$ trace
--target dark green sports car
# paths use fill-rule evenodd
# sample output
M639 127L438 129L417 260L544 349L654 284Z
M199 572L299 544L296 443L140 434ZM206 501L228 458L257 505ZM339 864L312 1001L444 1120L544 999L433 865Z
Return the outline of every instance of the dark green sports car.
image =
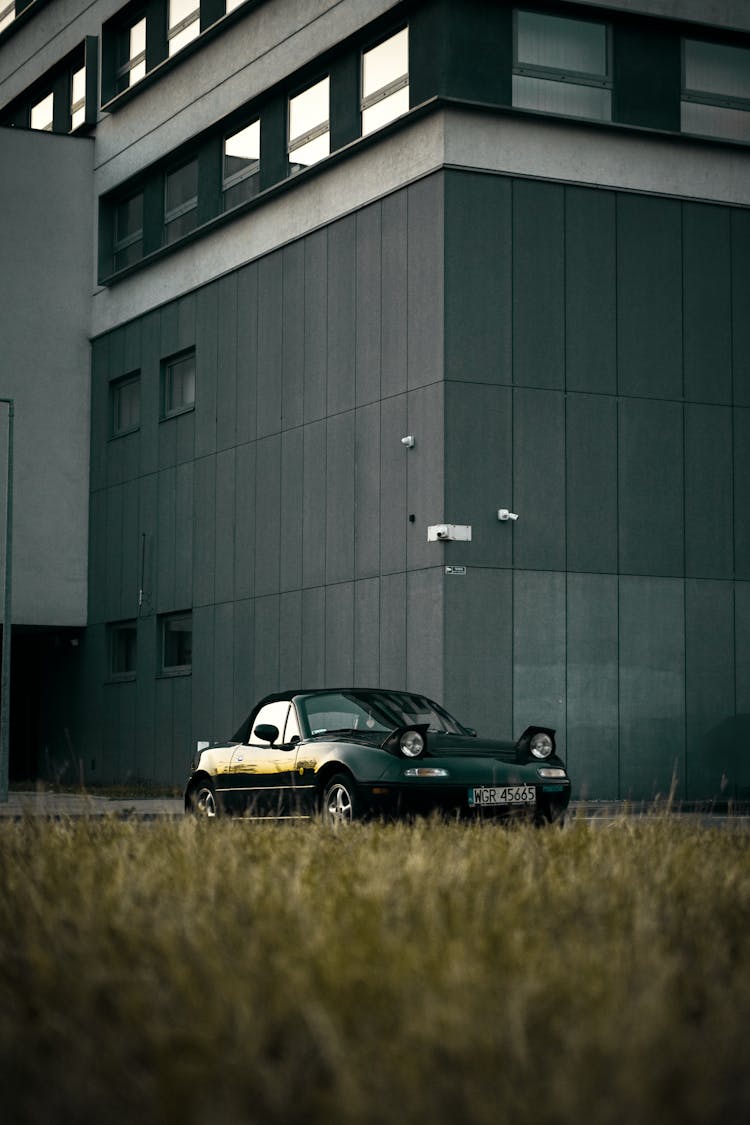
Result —
M261 700L229 743L208 745L198 751L185 791L185 810L209 818L223 813L266 818L304 817L319 814L333 821L348 821L368 816L395 816L436 811L463 816L525 816L541 823L561 820L570 798L570 782L563 763L555 753L554 731L541 727L528 727L516 742L483 739L450 716L442 707L421 695L381 689L346 689L278 692Z

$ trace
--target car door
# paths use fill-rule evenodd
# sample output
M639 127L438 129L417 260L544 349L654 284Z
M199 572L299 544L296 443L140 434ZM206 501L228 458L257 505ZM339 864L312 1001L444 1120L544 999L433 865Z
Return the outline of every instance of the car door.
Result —
M288 815L294 805L296 742L292 737L296 723L289 722L292 705L287 700L271 702L261 708L254 720L246 742L236 746L231 759L227 781L227 795L232 806L250 815L274 817ZM278 734L273 741L256 733L264 726L276 727Z

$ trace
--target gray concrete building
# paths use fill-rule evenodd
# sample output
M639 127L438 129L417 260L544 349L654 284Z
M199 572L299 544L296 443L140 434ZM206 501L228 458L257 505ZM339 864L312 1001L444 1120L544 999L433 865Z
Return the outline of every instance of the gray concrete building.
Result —
M750 796L750 12L743 0L367 0L95 0L0 0L1 395L18 403L11 777L69 772L88 781L181 782L196 740L228 737L260 695L285 686L381 685L425 692L486 735L511 736L532 722L554 727L579 797L648 799L675 786L680 799Z

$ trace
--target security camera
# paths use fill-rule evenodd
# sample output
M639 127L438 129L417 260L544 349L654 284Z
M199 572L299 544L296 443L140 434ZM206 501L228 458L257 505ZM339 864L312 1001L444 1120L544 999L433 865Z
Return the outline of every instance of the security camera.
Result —
M443 540L449 538L449 529L446 527L439 527L436 532L437 538Z
M509 521L507 520L516 521L518 518L518 513L511 512L507 509L499 509L498 512L498 519L501 521Z

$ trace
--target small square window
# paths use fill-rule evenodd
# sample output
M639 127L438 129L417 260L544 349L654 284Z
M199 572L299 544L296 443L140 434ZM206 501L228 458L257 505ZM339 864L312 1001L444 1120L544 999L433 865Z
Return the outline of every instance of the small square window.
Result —
M325 78L289 100L288 143L288 153L291 171L298 171L311 165L328 156L330 152L329 109L329 77Z
M260 120L255 120L244 128L224 138L223 151L223 189L224 209L226 210L257 194L259 187L260 143Z
M513 105L521 108L606 121L611 120L610 28L604 23L555 16L518 9L515 13L515 35L512 92Z
M114 624L109 626L109 639L110 673L112 677L120 677L133 676L136 671L137 647L137 622L133 620Z
M52 131L53 124L54 96L52 91L31 108L30 121L30 125L32 129L42 131Z
M139 193L114 204L114 227L113 262L115 270L122 269L140 259L143 253L143 194Z
M164 215L165 231L165 242L171 243L193 230L197 224L198 165L196 160L193 160L169 173L165 176L165 211Z
M195 351L191 351L164 361L162 367L163 395L163 417L168 417L194 408L195 402L196 376Z
M117 380L110 385L112 410L111 415L112 426L111 430L112 436L118 436L133 431L139 427L140 417L140 374L134 373Z
M200 34L200 6L193 0L169 0L168 36L170 57L175 54Z
M362 134L365 135L381 127L409 110L408 39L408 27L362 54Z
M146 17L142 16L134 22L130 22L122 28L118 36L117 52L116 88L119 93L140 81L146 75Z
M750 50L736 46L693 40L683 40L683 85L681 105L681 128L682 132L750 142Z
M162 650L162 671L190 671L192 663L192 612L166 615L161 618Z

